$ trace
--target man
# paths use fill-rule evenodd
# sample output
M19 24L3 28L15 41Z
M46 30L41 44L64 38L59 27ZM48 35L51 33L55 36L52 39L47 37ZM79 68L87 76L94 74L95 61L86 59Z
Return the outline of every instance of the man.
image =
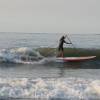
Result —
M68 36L66 35L64 36L62 36L59 41L58 51L60 52L60 56L64 57L64 52L63 45L64 43L68 44L72 44L73 43L69 43L65 41L65 38Z

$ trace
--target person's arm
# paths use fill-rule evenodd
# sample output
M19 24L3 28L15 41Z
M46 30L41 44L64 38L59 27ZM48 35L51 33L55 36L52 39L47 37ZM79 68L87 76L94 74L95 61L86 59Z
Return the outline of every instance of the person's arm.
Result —
M68 44L72 44L73 43L66 42L64 39L64 43Z

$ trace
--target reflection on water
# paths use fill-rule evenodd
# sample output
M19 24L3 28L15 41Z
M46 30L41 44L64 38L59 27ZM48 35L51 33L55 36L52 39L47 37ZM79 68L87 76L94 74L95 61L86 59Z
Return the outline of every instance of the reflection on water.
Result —
M76 76L80 76L85 77L85 76L96 77L96 76L99 77L99 68L100 70L99 63L100 65L99 61L98 61L88 60L90 61L78 62L73 62L59 63L55 62L57 63L51 62L53 63L49 62L44 64L22 64L6 63L1 63L0 66L0 76L3 77L21 77L36 78L41 77L45 78L60 77L67 77L71 76L69 77L73 76L72 77L76 75ZM97 75L98 73L98 76Z

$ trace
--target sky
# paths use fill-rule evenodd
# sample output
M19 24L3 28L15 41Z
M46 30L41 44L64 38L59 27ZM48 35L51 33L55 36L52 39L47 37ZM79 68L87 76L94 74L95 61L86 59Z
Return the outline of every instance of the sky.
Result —
M0 32L26 32L33 33L60 33L64 32L77 33L100 33L100 0L0 0Z

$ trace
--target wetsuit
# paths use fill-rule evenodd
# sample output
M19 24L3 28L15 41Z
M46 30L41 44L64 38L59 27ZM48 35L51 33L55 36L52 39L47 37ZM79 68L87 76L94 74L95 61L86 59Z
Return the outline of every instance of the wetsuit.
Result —
M58 51L63 51L63 44L66 43L68 43L64 40L65 38L66 37L62 36L59 43Z

